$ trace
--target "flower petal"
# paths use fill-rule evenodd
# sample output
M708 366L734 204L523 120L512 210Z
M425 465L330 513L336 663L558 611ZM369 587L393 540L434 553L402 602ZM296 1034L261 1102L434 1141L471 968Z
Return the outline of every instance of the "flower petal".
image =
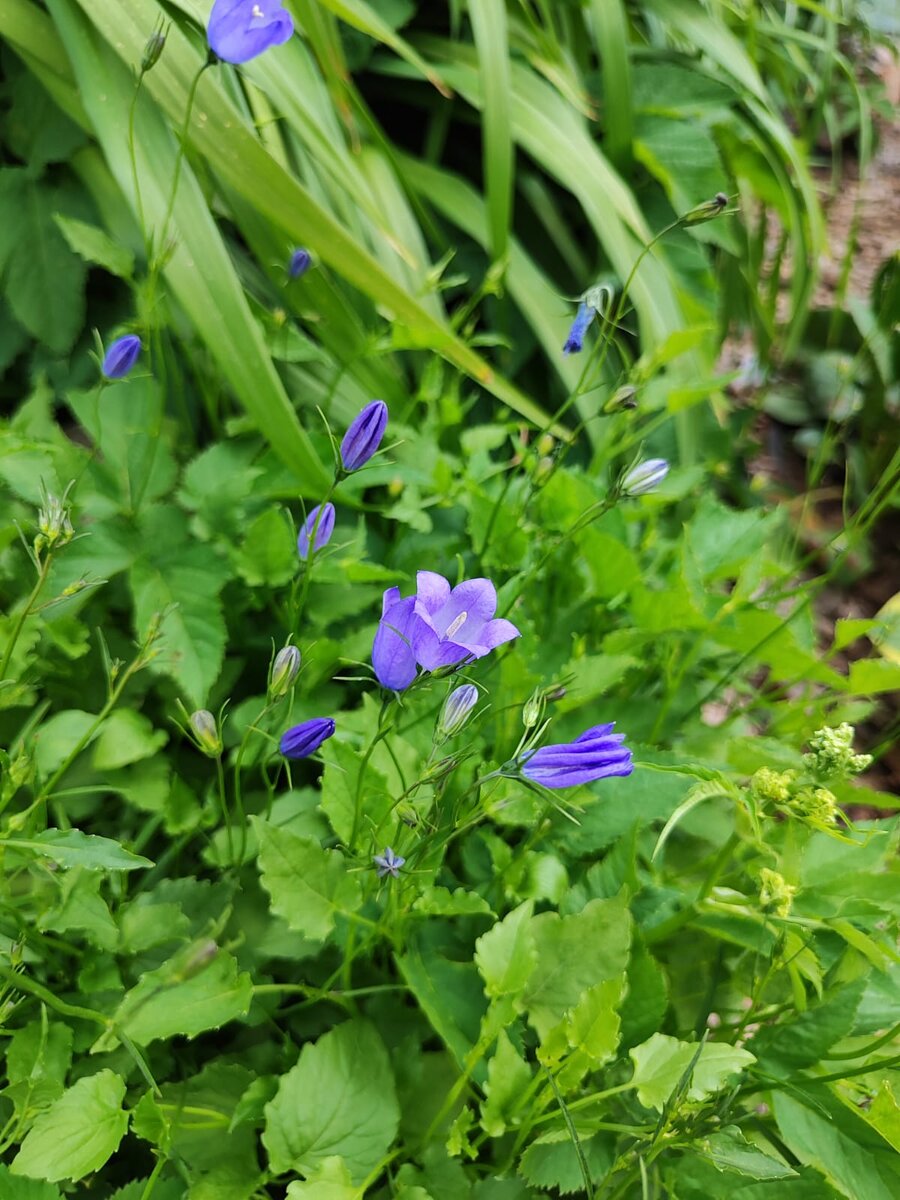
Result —
M383 687L396 691L403 690L411 684L416 674L417 666L410 636L411 625L415 620L415 597L409 597L394 604L386 611L379 624L373 644L372 659L376 676Z
M452 636L462 644L480 641L479 635L482 628L494 615L497 605L497 595L493 584L488 579L478 578L460 583L451 592L448 599L434 615L434 628L443 637L464 613L463 623L455 626Z
M436 573L428 571L418 571L417 576L417 597L428 614L433 614L439 611L449 598L451 593L450 585L446 578Z
M500 645L521 636L520 631L508 620L501 618L494 618L486 623L478 634L478 652L475 657L480 657Z

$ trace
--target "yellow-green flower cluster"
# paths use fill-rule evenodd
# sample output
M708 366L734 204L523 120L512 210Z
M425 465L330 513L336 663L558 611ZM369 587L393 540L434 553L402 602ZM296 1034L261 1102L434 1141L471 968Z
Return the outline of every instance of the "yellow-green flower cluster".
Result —
M872 762L872 755L854 753L852 748L855 732L854 727L845 722L836 727L824 727L816 731L809 742L810 752L804 755L804 762L817 777L824 779L838 778L842 779L865 770Z
M768 868L762 868L759 877L760 886L759 897L763 911L781 917L787 917L790 912L796 891L796 887L787 883L781 874Z

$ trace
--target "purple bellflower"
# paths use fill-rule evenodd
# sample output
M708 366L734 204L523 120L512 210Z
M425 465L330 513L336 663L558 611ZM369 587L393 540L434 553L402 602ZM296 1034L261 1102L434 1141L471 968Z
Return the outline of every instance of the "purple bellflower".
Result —
M105 354L101 367L102 375L109 380L117 380L126 376L133 368L142 350L142 341L137 335L129 334L121 337L112 342Z
M291 759L301 759L311 756L335 731L335 721L331 718L312 718L289 729L282 735L279 745L280 754Z
M626 735L613 733L614 723L591 727L571 743L550 745L528 752L521 764L520 771L527 779L551 789L563 788L591 782L608 776L629 776L633 770L632 752L622 744Z
M272 47L286 42L294 31L292 16L275 0L215 0L209 19L207 32L210 48L219 59L234 64L242 64L256 57Z
M520 636L518 629L508 620L496 618L497 596L493 583L486 579L467 580L452 588L445 578L433 572L417 572L417 594L401 600L398 587L390 588L383 595L383 613L373 647L373 664L379 683L393 690L403 690L415 677L417 664L426 670L431 671L480 658L502 644Z
M389 875L397 879L399 873L399 869L404 865L406 861L404 857L394 854L392 848L386 847L381 855L374 855L373 860L377 869L377 876L382 877Z
M621 478L620 487L623 494L633 498L654 491L665 478L669 470L669 463L664 459L649 459L634 466Z
M595 307L583 300L579 305L575 318L563 348L563 353L567 354L578 353L582 351L585 336L595 314Z
M309 558L310 546L315 531L313 546L314 552L321 550L330 540L334 529L335 519L334 505L329 502L323 506L318 505L312 509L300 529L298 536L298 551L300 558L305 561ZM319 516L321 507L321 519Z
M343 469L348 472L354 471L369 461L378 449L384 435L388 419L388 410L386 404L379 399L365 406L349 427L342 441L340 451Z
M437 733L444 737L452 737L462 729L466 723L473 708L477 702L479 694L477 687L471 684L463 684L452 691L447 697L443 705L437 724Z
M289 260L287 271L288 275L292 280L300 277L307 271L311 264L312 259L309 251L303 248L297 248L292 253Z

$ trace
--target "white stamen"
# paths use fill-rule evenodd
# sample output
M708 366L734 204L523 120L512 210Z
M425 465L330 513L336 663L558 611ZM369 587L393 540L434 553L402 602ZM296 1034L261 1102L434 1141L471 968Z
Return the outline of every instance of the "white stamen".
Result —
M252 18L263 18L265 15L261 9L258 4L254 4L254 5L251 11Z
M454 619L448 627L445 634L445 639L450 639L455 635L465 622L467 618L467 611L463 611Z

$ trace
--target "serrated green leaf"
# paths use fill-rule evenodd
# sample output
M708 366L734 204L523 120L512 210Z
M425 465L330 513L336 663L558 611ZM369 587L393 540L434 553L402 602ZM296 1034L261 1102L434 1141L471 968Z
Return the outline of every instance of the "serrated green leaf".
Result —
M33 1021L13 1033L6 1052L6 1072L8 1083L3 1094L14 1103L17 1114L24 1120L27 1114L47 1106L62 1095L72 1056L73 1033L70 1027L59 1022L48 1022L45 1009L40 1020Z
M658 1033L629 1052L634 1064L633 1082L636 1086L638 1099L646 1107L662 1110L697 1054L697 1045ZM728 1079L756 1061L755 1056L747 1051L724 1043L707 1043L701 1049L693 1068L686 1095L693 1100L701 1100L720 1089Z
M287 1192L288 1200L360 1200L361 1190L353 1184L349 1170L340 1157L330 1157L323 1160L305 1181L295 1181L289 1184Z
M79 220L56 213L54 218L71 250L87 262L103 267L109 273L124 279L131 279L134 269L134 256L128 248L118 244L102 229Z
M343 854L337 849L325 850L316 839L296 835L254 817L252 823L259 839L259 860L263 887L270 894L272 911L284 918L290 928L313 940L324 941L332 931L337 914L355 912L361 903L361 890L358 875L349 875Z
M250 587L268 586L277 587L288 582L297 575L300 564L295 538L283 514L276 507L268 507L249 526L236 559L237 568L241 576Z
M113 712L104 724L94 746L92 758L94 767L99 771L115 770L154 755L167 743L169 735L163 730L155 730L148 718L132 709L121 709Z
M796 1172L786 1163L770 1156L745 1138L738 1126L728 1126L704 1139L702 1143L703 1148L717 1168L721 1170L730 1170L755 1179L780 1179L796 1176Z
M105 1069L94 1075L80 1079L39 1116L25 1138L11 1168L13 1173L54 1182L66 1179L76 1181L99 1169L116 1150L128 1126L128 1114L121 1108L125 1093L125 1082L111 1070Z
M21 1177L17 1178L11 1174L7 1166L0 1164L0 1194L4 1200L60 1200L60 1191L51 1184Z
M532 927L533 901L525 901L476 941L475 961L485 985L485 993L492 998L520 998L537 962L537 957Z
M488 1064L485 1088L485 1099L481 1105L481 1127L492 1137L500 1137L505 1132L513 1117L532 1078L532 1073L511 1042L505 1030L500 1030L495 1051Z
M353 1182L361 1182L381 1159L398 1131L399 1113L389 1058L380 1037L369 1023L352 1020L321 1036L316 1043L306 1043L294 1068L282 1077L275 1098L265 1107L266 1121L263 1139L274 1173L294 1170L309 1174L329 1158L342 1158Z
M333 740L327 744L323 756L326 761L322 782L321 807L342 844L351 845L353 836L365 828L370 830L377 843L382 824L393 810L394 801L384 776L369 765L365 769L360 786L360 770L364 763L363 754L344 743Z
M542 1189L556 1188L563 1196L584 1191L584 1182L575 1149L566 1130L557 1130L532 1142L523 1155L519 1167L520 1173L531 1184ZM611 1167L614 1156L612 1142L608 1135L597 1134L592 1137L580 1137L580 1143L592 1180L597 1184Z
M126 994L113 1018L113 1029L99 1039L92 1049L92 1054L107 1049L116 1042L116 1031L120 1029L134 1042L143 1045L179 1034L190 1038L207 1030L217 1028L244 1015L248 1010L252 995L250 974L239 973L234 958L221 949L208 964L198 963L194 969L189 962L192 948L188 948L160 967L143 975L137 985Z
M829 993L823 1001L799 1014L792 1020L784 1020L760 1030L750 1043L754 1053L768 1072L779 1075L793 1074L797 1069L811 1066L820 1061L835 1044L852 1031L856 1013L865 990L866 980L862 978Z

